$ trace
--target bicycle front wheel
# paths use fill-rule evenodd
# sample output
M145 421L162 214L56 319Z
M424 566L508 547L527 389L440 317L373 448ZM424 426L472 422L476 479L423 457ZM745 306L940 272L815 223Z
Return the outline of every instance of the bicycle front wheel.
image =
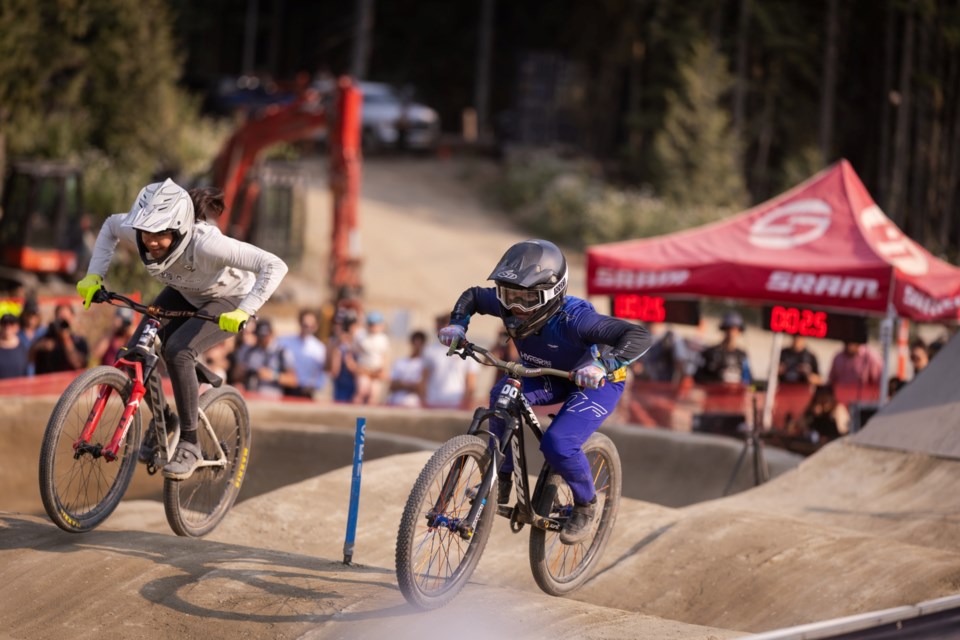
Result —
M139 409L134 413L128 432L118 450L116 459L110 461L101 451L109 444L119 426L132 386L129 377L115 367L99 366L82 373L66 389L55 406L47 425L40 450L39 477L41 497L46 513L57 526L66 531L76 533L88 531L102 523L117 507L129 485L137 463L136 454L140 439L141 419ZM84 431L89 430L89 437L83 438Z
M169 525L178 536L199 537L210 532L220 523L234 503L241 487L249 461L251 438L250 420L247 405L238 391L229 386L207 390L199 399L200 423L197 430L198 440L205 461L218 460L218 445L225 455L225 466L200 466L189 478L182 480L164 479L164 508ZM204 416L209 424L209 429L204 422Z
M529 550L532 573L539 587L550 595L565 595L579 588L589 577L606 546L619 510L622 481L620 458L613 442L603 434L593 433L582 447L590 464L598 501L602 505L598 523L592 535L581 543L568 545L562 543L558 532L535 528L531 530ZM535 500L535 509L541 515L563 522L568 518L573 504L573 495L569 487L559 474L545 466L546 475L542 474L539 498Z
M495 507L495 495L477 496L476 492L490 463L490 456L486 443L474 435L461 435L449 440L434 453L418 477L405 506L398 533L396 549L396 572L400 590L409 603L421 609L437 608L452 600L463 588L475 569L490 533ZM476 499L486 500L475 530L470 537L461 536L460 527Z

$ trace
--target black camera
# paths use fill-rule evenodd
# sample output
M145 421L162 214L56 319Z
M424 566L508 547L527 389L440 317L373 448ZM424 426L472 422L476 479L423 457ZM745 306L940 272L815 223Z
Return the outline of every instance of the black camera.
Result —
M61 318L59 318L52 321L49 328L50 332L60 332L70 329L70 325L68 321Z

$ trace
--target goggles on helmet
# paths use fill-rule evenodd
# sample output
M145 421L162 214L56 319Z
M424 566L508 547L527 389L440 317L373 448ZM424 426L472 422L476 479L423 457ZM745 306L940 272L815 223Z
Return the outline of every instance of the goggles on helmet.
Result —
M566 281L566 273L560 282L548 289L525 289L503 284L498 282L496 286L497 297L505 309L525 312L533 312L545 305L551 300L565 291Z

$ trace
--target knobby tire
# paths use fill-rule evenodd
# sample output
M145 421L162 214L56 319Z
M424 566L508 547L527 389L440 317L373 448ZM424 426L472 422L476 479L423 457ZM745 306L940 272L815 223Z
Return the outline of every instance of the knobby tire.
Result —
M213 530L223 519L237 498L249 463L251 431L248 407L239 392L231 386L207 389L199 398L200 410L210 422L227 457L227 465L223 467L200 467L186 480L165 479L163 494L165 513L171 529L179 536L201 537ZM216 459L216 447L201 419L197 431L199 444L205 459Z
M40 450L39 481L42 501L47 514L56 525L65 531L76 533L90 531L103 522L116 508L128 488L136 466L141 430L141 415L139 409L134 413L129 429L114 461L87 452L75 459L73 446L79 439L102 386L111 389L106 406L91 436L90 445L106 446L110 441L120 420L132 386L130 378L115 367L97 366L83 373L68 385L55 406L47 425Z
M529 548L531 569L535 580L542 590L550 595L561 596L580 588L590 577L609 540L619 509L622 480L621 462L615 446L607 436L594 432L582 447L590 463L598 499L603 501L600 520L593 535L580 543L571 545L561 544L559 532L531 528ZM565 521L573 502L572 492L561 476L545 465L545 471L541 476L534 507L539 515Z
M420 609L433 609L448 603L463 589L476 567L490 534L496 503L496 485L491 489L473 535L468 541L446 526L431 526L439 520L427 514L439 507L439 516L449 522L467 516L474 498L467 491L479 485L491 459L485 441L473 435L460 435L446 442L433 454L416 481L405 506L398 533L395 558L398 583L402 593L409 603Z

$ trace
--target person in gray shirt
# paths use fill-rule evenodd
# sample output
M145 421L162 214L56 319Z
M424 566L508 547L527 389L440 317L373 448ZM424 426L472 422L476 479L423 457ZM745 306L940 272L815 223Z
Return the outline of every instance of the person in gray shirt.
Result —
M95 292L101 288L117 244L121 242L137 251L149 274L166 285L152 304L171 310L201 310L220 317L218 325L194 318L167 319L162 322L163 357L169 373L179 416L172 415L167 407L151 408L154 412L163 411L168 424L180 424L181 437L173 458L163 469L164 477L183 480L191 475L201 460L197 437L199 383L195 373L195 360L203 352L227 339L268 300L287 272L287 266L280 258L253 245L225 236L212 221L222 213L224 207L223 192L213 188L196 189L188 192L168 178L165 182L149 184L141 190L129 213L118 213L106 219L97 238L86 276L76 286L88 309ZM148 442L151 429L141 448L141 461L148 460L154 443ZM145 322L144 318L130 343L136 344Z

